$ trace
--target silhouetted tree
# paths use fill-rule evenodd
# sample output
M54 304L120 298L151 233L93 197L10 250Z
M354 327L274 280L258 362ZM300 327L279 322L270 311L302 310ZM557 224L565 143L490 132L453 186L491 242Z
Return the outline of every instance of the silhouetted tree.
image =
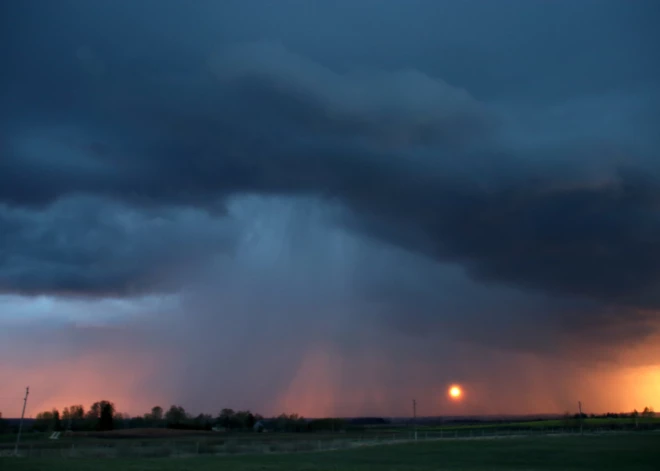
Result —
M62 431L62 424L59 411L57 409L53 409L52 414L53 414L52 425L52 430L57 431Z
M100 417L101 408L101 404L100 401L92 404L89 409L85 414L85 418L91 420L98 420Z
M307 431L308 427L308 422L297 414L286 415L288 414L282 414L274 419L274 424L275 430L279 431L288 432L300 432Z
M233 409L227 408L223 408L218 416L218 421L217 419L218 424L227 429L231 429L235 424L235 413Z
M191 427L198 430L211 430L213 423L213 417L209 414L200 414L192 420Z
M164 412L161 406L154 406L149 413L144 414L143 419L143 425L154 426L160 426L164 425Z
M245 422L245 428L251 430L253 429L257 421L256 417L250 411L246 411Z
M62 419L67 420L71 419L74 420L78 420L83 419L85 415L84 413L84 409L82 405L73 405L68 407L65 407L62 413Z
M114 429L114 425L115 407L113 403L103 400L105 401L100 401L100 409L99 424L98 429L101 431L108 431Z
M151 410L150 417L151 420L157 421L161 421L163 418L163 411L162 407L158 406L154 406Z
M89 430L96 430L103 431L112 430L114 427L114 416L116 411L113 403L106 400L102 400L92 404L85 415L85 428Z
M63 427L67 429L71 428L72 430L76 430L82 427L84 420L85 415L83 405L72 405L63 409L61 417L63 422Z
M9 428L8 422L7 421L3 419L2 414L0 411L0 433L6 433Z
M115 412L113 420L113 429L117 430L118 429L124 429L130 427L130 415L126 413L119 412Z
M187 414L184 408L181 406L172 405L169 410L165 414L165 418L168 424L168 426L182 424L187 418Z
M32 429L36 431L43 432L48 431L52 425L52 411L45 411L43 412L37 413Z

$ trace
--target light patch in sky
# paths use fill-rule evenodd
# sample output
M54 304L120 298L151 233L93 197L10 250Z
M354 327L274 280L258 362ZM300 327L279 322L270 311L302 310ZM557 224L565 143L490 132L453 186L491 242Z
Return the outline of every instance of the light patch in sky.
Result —
M179 298L175 293L170 295L157 295L134 298L105 298L98 299L76 298L64 298L46 295L32 296L0 295L0 311L3 315L0 319L0 325L28 325L35 322L73 324L79 326L96 326L113 325L145 320L147 316L163 315L178 308Z

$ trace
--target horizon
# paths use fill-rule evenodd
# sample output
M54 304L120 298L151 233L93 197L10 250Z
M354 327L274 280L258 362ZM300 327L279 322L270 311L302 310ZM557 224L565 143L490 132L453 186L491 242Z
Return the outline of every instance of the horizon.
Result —
M265 419L271 419L283 414L296 414L305 419L310 420L329 418L336 418L348 420L354 419L377 418L396 421L405 421L414 420L412 409L409 415L390 415L384 414L370 415L324 416L306 416L293 411L283 411L276 413L264 414L260 410L245 409L226 406L216 407L217 411L189 411L184 404L171 404L161 407L166 412L169 407L178 406L183 407L189 417L194 417L204 413L214 417L223 409L229 409L237 411L245 410L260 415ZM566 410L562 412L506 413L491 413L475 414L467 413L455 415L450 414L438 415L416 415L416 420L435 420L439 419L454 420L458 419L487 420L496 420L502 418L541 418L562 417L568 414L578 414L577 410ZM26 406L25 419L35 420L38 413L58 410L61 414L64 409L76 405L82 405L84 410L88 410L90 406L80 402L73 402L67 405L47 407L34 412ZM583 407L582 414L601 416L608 414L628 414L649 408L652 412L655 408L653 404L647 404L642 407L625 410L592 411ZM115 405L116 411L127 418L143 417L151 411L151 407L142 412L129 412L110 399L105 398ZM19 420L21 416L10 416L0 411L0 417L11 420ZM582 407L587 406L583 402ZM422 405L417 403L416 407Z
M545 420L553 418L560 418L565 417L567 413L572 416L579 414L567 411L563 413L510 414L459 415L434 416L367 416L309 417L300 416L300 418L308 421L312 420L333 419L348 420L371 419L381 419L396 422L407 422L435 420L464 421L491 421L520 419ZM593 413L594 416L602 417L608 414L631 414L637 409L629 411L620 411L616 412L612 411L604 413ZM122 414L123 419L130 419L142 417L146 414L127 414L119 410L117 412ZM21 420L20 416L16 417L7 417L3 416L2 420L17 421ZM262 416L264 420L272 420L277 418L279 414L275 415L268 415ZM38 420L35 415L25 416L22 420ZM53 408L39 412L50 412L55 409L61 413L62 409L59 408ZM189 414L190 417L195 417L201 414ZM583 412L586 416L591 416L592 413ZM250 411L258 415L262 415L257 411ZM650 406L649 409L654 412L654 407ZM209 416L215 417L214 413Z
M108 398L130 413L144 413L154 404L187 404L191 411L212 411L218 404L274 415L284 412L310 416L406 416L417 399L420 414L457 415L562 413L575 410L580 400L587 411L640 410L660 398L660 67L658 56L660 9L657 1L405 0L280 0L140 0L0 1L0 43L12 45L2 57L7 73L0 76L0 394L0 413L19 416L25 386L31 385L28 413ZM464 391L457 399L446 393L455 383Z

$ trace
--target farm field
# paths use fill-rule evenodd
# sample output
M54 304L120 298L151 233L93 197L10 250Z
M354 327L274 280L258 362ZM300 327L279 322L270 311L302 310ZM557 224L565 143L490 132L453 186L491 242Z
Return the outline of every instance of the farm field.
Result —
M194 456L186 458L119 458L109 459L27 458L0 458L0 469L16 471L118 471L122 470L133 471L203 471L218 470L255 471L259 470L316 471L356 471L377 470L381 471L480 470L504 471L509 470L560 470L564 471L593 470L656 471L660 465L660 434L656 432L640 432L638 433L574 436L540 436L521 438L442 440L403 444L362 447L347 450L305 453L222 456Z
M568 421L564 419L550 419L526 421L498 422L488 422L473 424L420 425L417 430L432 432L444 430L443 431L488 429L511 430L529 430L550 429L575 428L579 426L579 420L571 418ZM587 429L620 429L624 428L628 429L636 427L634 419L628 418L584 418L582 422L583 427ZM637 423L637 426L643 428L655 428L660 427L660 417L652 418L640 418ZM378 430L395 431L397 427L383 426L378 428Z
M408 424L390 424L340 432L269 433L196 431L161 428L123 429L106 432L75 432L71 434L63 434L56 440L48 439L50 432L29 432L22 435L20 454L29 458L141 458L186 457L201 455L261 454L333 451L373 445L409 442L414 438L413 428ZM519 437L578 435L580 431L576 420L542 420L522 422L498 422L471 424L418 425L417 430L418 441L429 441L441 439L487 439ZM583 421L583 430L586 435L598 435L627 432L641 434L655 430L660 434L660 421L656 419L646 419L637 424L629 418L590 418ZM14 452L15 434L0 435L0 456L8 456Z

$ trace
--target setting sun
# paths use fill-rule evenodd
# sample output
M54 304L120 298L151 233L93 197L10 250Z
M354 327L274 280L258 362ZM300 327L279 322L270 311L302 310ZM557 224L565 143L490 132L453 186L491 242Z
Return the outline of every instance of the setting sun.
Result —
M449 388L449 396L454 399L456 399L460 398L462 394L462 389L458 386L455 385Z

